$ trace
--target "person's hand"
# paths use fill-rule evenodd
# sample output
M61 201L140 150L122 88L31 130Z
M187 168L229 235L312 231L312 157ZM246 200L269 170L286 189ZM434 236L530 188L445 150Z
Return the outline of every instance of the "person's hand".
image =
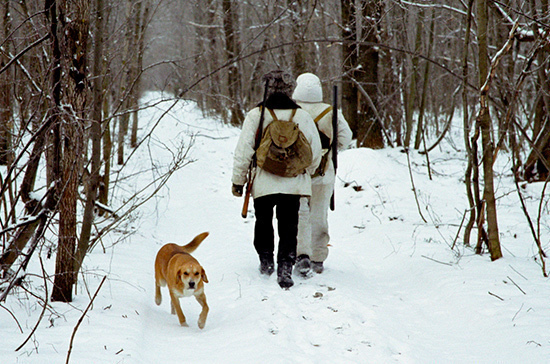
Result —
M244 186L240 185L233 184L232 187L232 194L237 197L242 197L243 193L243 187Z

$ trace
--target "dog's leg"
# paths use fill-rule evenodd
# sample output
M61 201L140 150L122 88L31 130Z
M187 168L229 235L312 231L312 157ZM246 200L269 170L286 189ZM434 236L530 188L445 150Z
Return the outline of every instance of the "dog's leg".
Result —
M206 295L203 293L199 294L201 295L196 296L195 295L196 299L202 307L202 310L199 317L198 321L198 325L200 329L204 329L206 321L209 310L206 299Z
M186 319L185 316L182 311L180 306L179 299L170 291L171 300L172 304L172 310L176 310L175 311L178 317L180 324L187 327L189 325L186 323Z
M156 280L155 285L155 303L158 305L160 305L162 301L162 298L160 286Z

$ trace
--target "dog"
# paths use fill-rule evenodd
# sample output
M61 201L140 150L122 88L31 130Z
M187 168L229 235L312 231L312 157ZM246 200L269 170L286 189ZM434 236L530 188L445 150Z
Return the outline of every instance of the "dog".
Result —
M158 252L155 261L155 301L158 306L162 303L161 288L167 285L171 300L171 314L177 314L179 321L182 326L188 326L180 305L179 298L194 296L202 307L202 310L199 316L198 325L200 329L204 328L209 310L204 289L204 283L209 283L204 269L195 258L190 255L210 233L204 232L195 237L191 242L186 245L182 246L170 243L163 246Z

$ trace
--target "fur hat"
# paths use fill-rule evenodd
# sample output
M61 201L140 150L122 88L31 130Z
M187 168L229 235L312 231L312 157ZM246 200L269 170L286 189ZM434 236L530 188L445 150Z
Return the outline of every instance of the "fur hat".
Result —
M290 97L294 88L296 84L294 78L290 73L280 70L274 70L267 73L262 77L262 83L268 82L268 95L276 93L282 93Z
M297 85L292 96L293 99L299 102L306 102L315 103L323 101L322 88L321 82L319 78L315 75L311 73L304 73L297 77L296 81Z

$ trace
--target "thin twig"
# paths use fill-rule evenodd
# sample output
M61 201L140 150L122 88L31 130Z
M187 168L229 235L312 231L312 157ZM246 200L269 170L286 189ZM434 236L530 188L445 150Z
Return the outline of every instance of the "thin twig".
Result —
M69 362L71 351L72 351L73 343L76 333L85 316L92 305L99 292L107 277L108 276L104 276L100 284L91 300L79 319L75 327L74 327L70 341L68 353L67 352L66 364L70 363Z
M437 260L424 255L421 255L421 257L422 257L435 262L438 263L449 266L452 266L452 264L450 263L439 261Z
M40 255L39 259L42 271L42 276L44 280L45 293L45 297L43 301L43 308L38 320L33 328L30 333L20 346L15 350L16 352L23 348L34 334L36 331L39 325L42 320L48 305L48 297L49 295L47 285L46 276L46 272L43 263L42 257Z
M48 33L39 39L29 45L18 54L11 59L5 66L0 69L0 74L2 73L11 66L11 64L15 62L21 57L28 51L44 41L49 38L50 34Z
M457 231L457 233L454 240L453 239L453 243L451 247L451 250L454 250L454 246L455 247L461 230L466 217L467 212L471 211L471 209L468 209L464 211L462 219L459 227Z
M427 223L427 221L424 217L421 211L420 205L416 191L416 190L413 178L410 160L408 148L406 146L405 151L405 153L407 157L408 166L410 178L415 199L418 211L420 216L424 222L425 223Z
M21 333L23 333L23 330L19 322L18 322L17 318L13 313L12 311L11 311L6 307L1 304L0 303L0 308L2 308L7 311L14 320L16 323Z
M513 266L509 265L510 268L520 276L526 280L528 280L528 278L526 277L514 268Z
M507 278L522 292L525 296L526 294L526 292L517 285L508 275Z
M522 309L524 305L523 303L520 308L515 314L512 319L513 322L517 316Z
M491 293L493 292L488 291L488 295L489 293L490 295L495 297L501 300L502 301L504 301L504 299L495 294Z

